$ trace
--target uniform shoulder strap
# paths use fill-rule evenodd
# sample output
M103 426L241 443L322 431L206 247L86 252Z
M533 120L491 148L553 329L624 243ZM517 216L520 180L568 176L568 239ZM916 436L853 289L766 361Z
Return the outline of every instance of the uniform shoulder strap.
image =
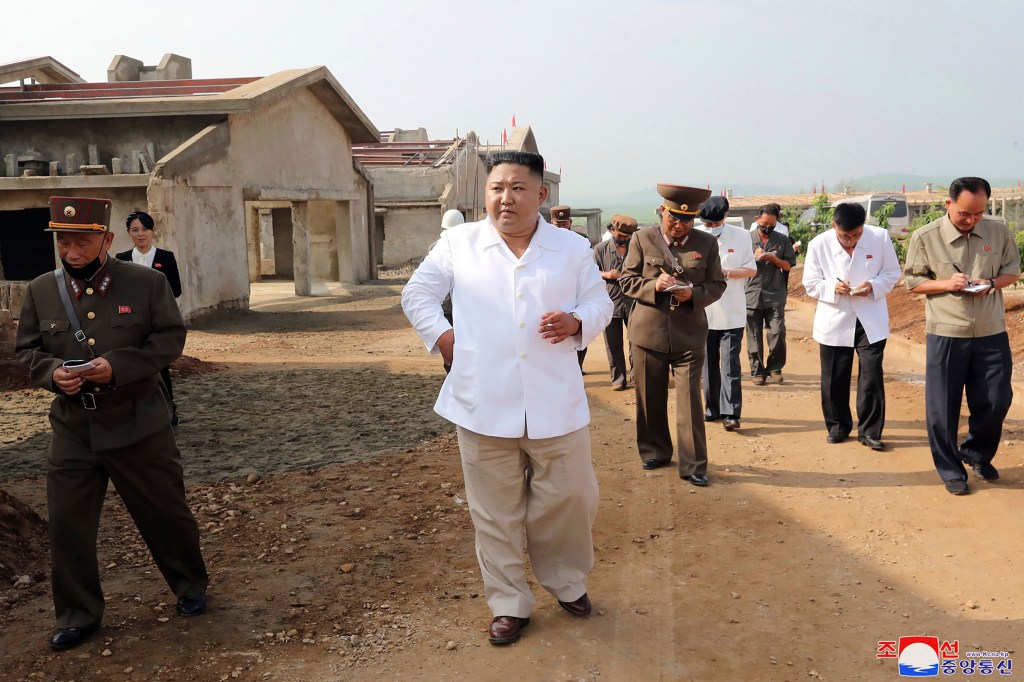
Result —
M82 330L80 322L72 304L62 268L58 267L53 273L56 281L57 288L68 318L69 322L74 333L75 338L86 352L90 358L94 358L95 354L92 348L88 343L84 331Z

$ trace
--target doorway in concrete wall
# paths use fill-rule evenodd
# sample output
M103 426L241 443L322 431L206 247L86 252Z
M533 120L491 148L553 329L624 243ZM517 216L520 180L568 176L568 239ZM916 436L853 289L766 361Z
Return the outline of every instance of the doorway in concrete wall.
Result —
M294 280L294 258L293 231L291 207L270 209L271 219L270 233L265 236L263 251L266 265L261 279Z
M47 231L50 216L48 207L9 211L0 211L0 265L2 269L0 279L13 280L30 280L55 268L56 264L53 235Z

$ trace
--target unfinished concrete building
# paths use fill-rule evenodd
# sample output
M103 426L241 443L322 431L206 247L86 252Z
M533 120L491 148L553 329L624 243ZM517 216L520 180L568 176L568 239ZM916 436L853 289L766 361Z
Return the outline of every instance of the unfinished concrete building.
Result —
M531 127L513 128L506 145L483 146L474 132L448 139L430 139L425 129L386 131L377 143L357 146L354 150L355 159L366 168L373 180L375 203L375 246L379 264L390 267L399 267L424 256L431 245L439 237L441 217L449 208L461 211L468 222L485 217L484 191L486 176L483 160L490 151L509 150L539 152ZM544 182L550 191L542 212L558 203L559 175L546 170Z
M113 200L114 251L132 248L122 222L132 210L146 210L155 217L158 245L176 252L185 289L179 303L187 321L221 310L248 308L249 284L268 274L295 280L295 293L308 296L317 281L359 282L375 277L372 179L353 158L352 145L379 141L379 132L325 67L283 71L266 77L192 79L189 59L168 54L155 68L124 56L114 57L106 83L86 83L50 58L0 66L0 84L21 79L20 85L0 88L0 281L0 304L18 315L24 282L55 267L53 240L47 232L49 195L101 196Z

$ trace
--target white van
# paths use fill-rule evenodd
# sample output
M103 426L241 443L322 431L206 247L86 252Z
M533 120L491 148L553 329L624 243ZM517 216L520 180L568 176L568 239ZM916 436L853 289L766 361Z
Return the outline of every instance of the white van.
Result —
M894 204L894 210L888 218L889 232L893 238L905 237L909 232L910 220L909 209L905 195L898 193L873 193L843 198L833 203L833 207L843 203L858 203L865 208L867 215L867 224L876 224L874 217L884 205L890 202Z

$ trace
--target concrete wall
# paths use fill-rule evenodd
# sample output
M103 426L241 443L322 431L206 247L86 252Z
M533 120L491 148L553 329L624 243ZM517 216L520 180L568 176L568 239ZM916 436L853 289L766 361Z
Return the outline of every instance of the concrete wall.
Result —
M470 132L452 163L438 168L409 168L375 167L368 169L373 178L374 197L378 207L388 209L384 221L384 234L382 264L391 267L400 266L415 258L422 258L440 234L440 218L447 209L461 210L469 221L481 219L487 214L484 207L486 173L479 151L476 134ZM417 202L424 204L436 202L437 206L396 206L396 204Z
M364 171L355 173L355 182L356 198L349 203L348 234L347 240L340 232L345 229L344 221L339 222L339 280L343 282L359 282L376 278L376 249L373 238L373 219L375 188L370 179L369 174ZM345 258L346 249L349 257Z
M62 174L69 174L65 166L67 155L74 153L77 165L89 164L89 145L97 145L98 162L110 168L111 157L130 157L133 151L146 148L147 143L152 143L155 152L154 163L210 124L223 120L224 116L153 116L155 117L24 121L5 121L0 128L0 156L13 153L20 154L30 147L51 161L59 161ZM74 168L70 174L78 174L78 168ZM4 172L0 165L0 175Z
M442 213L439 207L398 208L389 207L385 216L385 232L383 262L385 266L399 267L414 259L419 259L425 256L432 244L438 239L441 232L440 226Z
M150 206L158 212L172 243L176 245L180 266L190 274L180 303L187 319L204 316L218 309L247 308L250 278L245 195L258 195L267 200L315 198L318 191L343 192L354 198L357 190L349 135L333 115L309 91L301 90L253 112L232 115L223 129L210 130L190 148L181 148L180 160L172 154L167 165L149 185ZM335 254L336 201L314 202L306 209L307 221L311 212L311 255L322 247ZM315 253L308 272L324 279L338 274L337 258ZM285 245L293 242L282 237L275 240L275 260L278 275L290 275L294 269ZM275 231L285 222L274 209Z
M408 168L374 167L369 169L373 182L376 201L381 205L389 202L436 201L445 191L452 179L449 166L437 168Z
M339 281L338 272L337 228L340 210L339 202L327 201L310 201L308 205L308 215L310 234L311 276L315 282ZM347 214L347 201L344 209Z

